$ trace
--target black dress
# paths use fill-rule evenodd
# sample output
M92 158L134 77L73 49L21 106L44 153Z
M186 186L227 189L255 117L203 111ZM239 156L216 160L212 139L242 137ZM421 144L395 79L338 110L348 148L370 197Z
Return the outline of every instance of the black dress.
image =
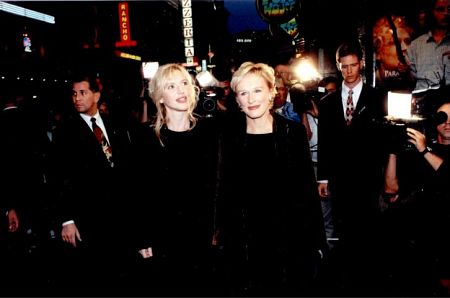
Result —
M231 295L272 296L299 295L311 285L319 256L318 250L326 246L323 222L305 130L303 126L275 115L274 133L255 135L245 133L245 119L237 120L236 126L232 125L225 135L223 146L223 175L221 192L222 206L220 214L220 221L224 234L223 238L227 260Z
M145 174L141 177L142 185L145 189L140 195L137 241L136 245L138 249L152 247L153 257L142 262L152 263L142 275L144 282L139 286L148 288L151 294L164 295L179 295L186 296L207 294L206 290L210 285L209 281L211 270L211 257L214 226L214 194L217 160L217 139L210 123L203 122L201 118L192 131L179 132L171 131L165 125L162 129L161 133L163 144L157 139L153 129L149 126L141 158L141 165Z

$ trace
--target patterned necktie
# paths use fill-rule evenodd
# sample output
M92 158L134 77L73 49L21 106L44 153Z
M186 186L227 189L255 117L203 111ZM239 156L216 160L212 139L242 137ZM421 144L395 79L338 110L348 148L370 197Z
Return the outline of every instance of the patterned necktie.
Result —
M111 167L113 167L112 154L112 149L109 144L100 127L96 124L96 120L94 116L91 119L92 124L92 128L97 140L102 147L104 153L106 157L109 162Z
M352 94L353 94L353 90L349 90L348 94L347 103L346 107L345 118L347 125L350 125L353 117L352 115L354 110Z

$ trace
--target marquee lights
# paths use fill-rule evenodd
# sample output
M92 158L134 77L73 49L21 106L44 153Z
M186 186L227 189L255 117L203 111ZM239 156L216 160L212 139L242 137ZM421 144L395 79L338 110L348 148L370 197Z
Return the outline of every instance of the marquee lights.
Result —
M21 16L34 19L52 24L55 24L55 17L42 13L11 4L4 2L0 1L0 11L3 11Z
M142 59L141 56L131 54L119 51L115 51L115 54L119 57L123 58L128 59L139 61L143 60Z

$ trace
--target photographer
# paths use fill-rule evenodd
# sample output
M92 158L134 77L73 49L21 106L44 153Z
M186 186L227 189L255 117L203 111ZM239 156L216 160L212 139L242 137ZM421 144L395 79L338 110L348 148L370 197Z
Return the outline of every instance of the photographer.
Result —
M290 93L288 88L281 79L277 78L275 82L277 93L275 94L274 101L272 109L278 114L282 116L287 119L294 121L298 123L302 120L299 115L294 109L294 105L289 98Z
M317 156L318 146L318 121L319 116L318 101L326 95L333 92L338 88L339 80L333 76L327 76L319 81L317 90L306 91L303 85L295 83L291 89L291 98L293 106L293 110L301 115L301 120L306 129L310 148L311 156L316 176L318 160ZM329 189L326 197L320 197L323 217L328 244L330 249L333 248L334 244L332 239L336 239L336 235L332 213L332 200Z
M387 262L390 268L391 274L399 287L412 290L416 294L417 289L422 290L425 296L440 290L438 280L442 287L450 277L448 252L450 247L450 238L446 236L448 232L447 228L450 223L449 208L449 189L447 185L449 178L448 171L444 170L450 159L450 101L439 105L434 115L430 118L437 134L436 141L431 143L426 138L433 132L424 132L410 127L406 128L407 142L413 145L413 150L409 150L404 146L399 146L390 153L385 171L385 200L389 207L385 214L386 224L386 242L395 247L389 252ZM416 243L412 248L411 243Z

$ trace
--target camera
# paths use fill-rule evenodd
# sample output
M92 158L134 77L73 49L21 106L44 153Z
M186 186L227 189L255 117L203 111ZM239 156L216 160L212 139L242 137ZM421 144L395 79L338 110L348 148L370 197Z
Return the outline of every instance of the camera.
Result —
M397 119L386 117L384 123L385 130L388 137L387 141L390 151L398 152L401 151L412 151L416 150L415 146L409 142L409 138L407 132L407 128L412 128L422 133L428 137L428 129L429 131L428 123L425 118L420 118L420 117L409 119Z
M215 114L217 110L217 100L223 97L223 92L222 88L218 88L212 87L214 88L202 89L199 94L199 97L196 109L196 113L202 116L207 117L213 117Z
M312 109L313 107L312 101L317 102L323 97L327 94L325 88L310 88L308 89L304 87L304 85L298 83L293 85L289 91L290 97L291 97L291 101L294 106L294 111L298 114L302 114Z

